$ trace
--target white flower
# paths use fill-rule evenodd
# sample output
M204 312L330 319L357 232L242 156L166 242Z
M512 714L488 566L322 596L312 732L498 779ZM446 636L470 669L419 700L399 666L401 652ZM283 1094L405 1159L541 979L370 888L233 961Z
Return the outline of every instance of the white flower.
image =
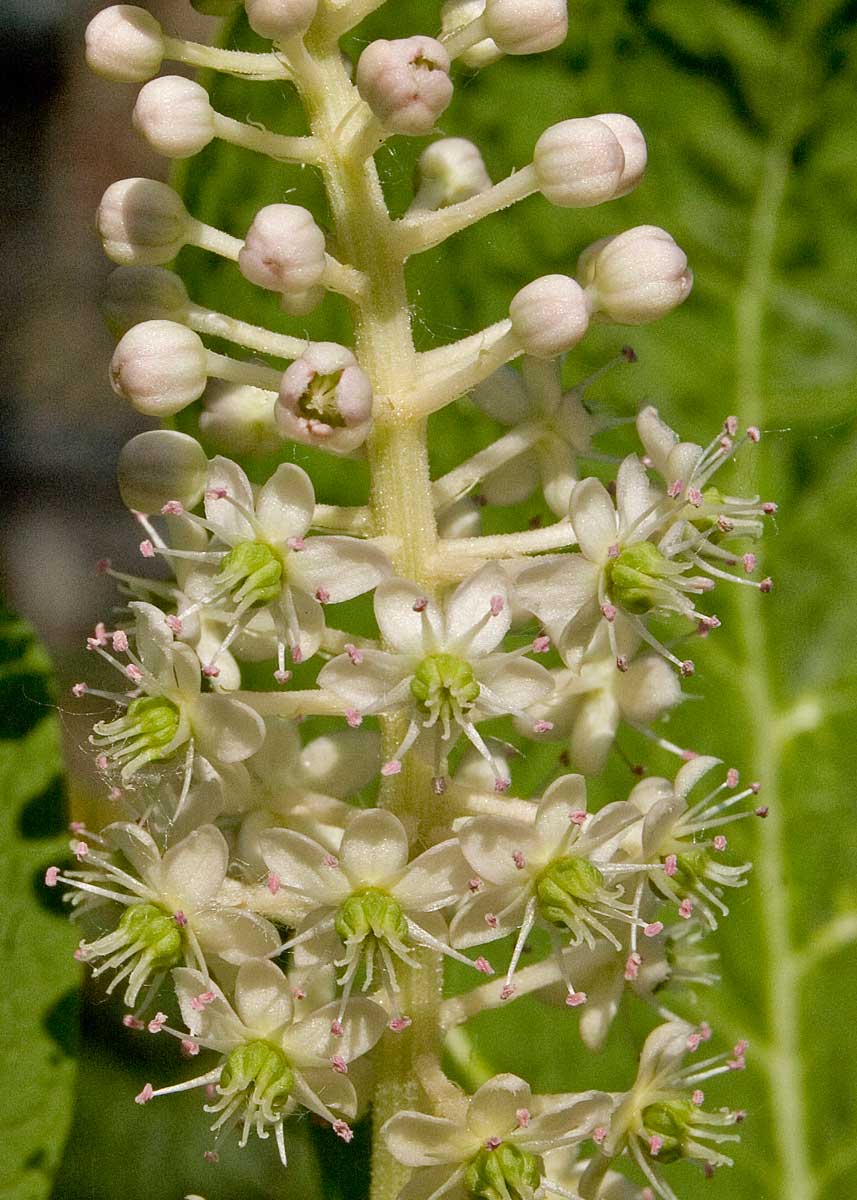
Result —
M738 1043L731 1054L721 1054L686 1067L681 1066L683 1059L711 1036L707 1025L697 1029L685 1022L676 1020L658 1027L647 1038L642 1051L637 1079L633 1087L621 1100L609 1122L608 1131L602 1146L603 1154L614 1157L627 1150L661 1200L676 1200L675 1194L655 1168L684 1158L700 1161L708 1172L721 1165L732 1165L732 1160L717 1149L720 1144L739 1141L738 1135L722 1132L742 1120L742 1114L724 1109L714 1112L703 1111L704 1095L699 1085L714 1076L743 1068L746 1043Z
M121 778L126 782L145 764L170 760L183 745L188 747L186 777L189 781L194 754L198 752L213 765L242 762L259 749L264 738L264 725L257 713L246 704L224 695L202 693L200 664L192 649L175 641L167 616L151 604L136 601L130 605L136 617L132 651L128 635L122 629L109 634L100 626L87 645L117 668L134 687L126 694L105 693L82 686L81 692L105 696L126 707L122 716L112 721L97 722L90 742L99 750L98 764L104 768L121 765ZM128 660L126 667L105 647L110 643L115 654L124 654Z
M399 1195L399 1200L467 1200L473 1197L501 1200L532 1200L537 1194L554 1193L569 1195L545 1178L542 1157L549 1150L572 1146L587 1138L609 1111L609 1097L597 1092L534 1097L527 1082L515 1075L501 1073L484 1083L468 1101L462 1096L448 1116L433 1116L411 1111L400 1112L387 1121L381 1132L394 1159L417 1170Z
M392 814L376 808L358 813L346 828L337 856L322 844L292 830L273 829L260 836L261 852L266 864L279 883L284 899L292 906L296 899L307 915L287 947L296 947L296 962L333 963L343 968L341 1008L344 1012L361 966L365 969L364 990L371 988L378 958L396 1030L410 1023L399 1011L397 997L396 959L410 967L419 966L413 951L421 945L474 965L447 945L445 924L439 914L466 893L470 872L455 839L436 845L409 862L408 838L402 823ZM491 972L488 964L481 960L476 969Z
M195 1045L214 1050L223 1057L217 1067L199 1077L155 1091L148 1084L136 1099L142 1103L152 1098L203 1086L213 1088L218 1099L204 1108L217 1116L211 1131L241 1125L240 1146L246 1145L251 1129L264 1140L273 1126L281 1162L286 1165L282 1122L300 1106L327 1121L340 1138L349 1142L354 1134L338 1112L352 1118L357 1112L357 1095L347 1072L348 1064L372 1048L384 1030L385 1010L367 999L353 1000L341 1022L341 1034L334 1041L330 1029L336 1004L328 1004L305 1014L298 1012L290 980L269 960L246 961L237 972L232 1006L221 991L197 971L178 968L173 974L183 1018Z
M272 952L281 942L273 925L255 914L226 907L218 899L228 869L229 851L223 835L213 824L200 827L162 855L151 836L136 824L118 823L107 827L100 841L108 853L93 850L83 839L71 844L81 868L52 876L54 884L59 881L90 895L125 906L115 930L90 943L80 942L79 957L84 961L104 958L93 974L115 971L107 993L127 979L124 1002L133 1008L144 984L151 983L140 1008L154 996L167 971L183 961L197 964L208 980L208 961L212 958L234 964ZM129 866L120 865L116 852Z
M381 770L390 775L400 770L402 757L422 733L430 742L436 780L446 774L445 760L462 731L487 760L491 755L475 726L478 721L505 714L521 715L551 690L551 677L543 667L523 657L521 653L495 653L511 624L510 584L498 567L489 563L457 588L443 608L408 581L395 579L382 584L375 593L375 614L383 638L391 651L361 650L356 654L339 656L323 668L318 682L345 700L358 713L400 713L408 717L408 731L392 759Z
M561 955L564 934L572 945L594 946L604 938L619 952L623 945L606 923L618 921L651 930L638 914L638 905L625 902L623 886L615 880L643 868L609 861L623 830L640 819L636 810L625 802L610 804L591 817L586 812L585 781L581 775L564 775L545 791L532 824L500 817L476 817L460 830L459 839L464 856L483 885L463 904L450 925L453 945L465 948L519 932L506 978L504 999L514 994L514 975L527 938L536 924L549 931L572 1007L585 1002L587 995L572 984Z

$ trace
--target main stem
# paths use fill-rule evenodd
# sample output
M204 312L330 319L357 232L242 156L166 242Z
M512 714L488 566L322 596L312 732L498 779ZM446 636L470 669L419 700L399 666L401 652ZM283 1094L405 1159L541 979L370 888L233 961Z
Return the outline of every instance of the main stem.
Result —
M436 550L437 530L431 493L425 421L410 414L398 398L417 370L402 256L393 249L392 225L373 159L357 160L342 153L341 130L360 99L345 72L338 47L317 45L304 55L295 72L308 114L312 132L324 149L326 183L340 259L363 272L367 282L366 294L353 308L356 354L372 382L375 399L375 424L367 446L371 478L370 507L374 534L394 538L394 564L398 573L432 590L428 566ZM395 1200L410 1173L389 1155L379 1134L383 1123L398 1111L419 1106L420 1090L414 1067L417 1057L438 1053L442 971L441 956L423 950L420 969L405 968L399 973L401 1010L411 1018L411 1028L399 1033L388 1032L380 1044L373 1104L372 1200ZM385 781L380 803L402 819L412 837L419 838L429 824L432 798L429 772L410 759L400 774ZM397 719L383 719L382 732L386 757L391 757L402 733Z

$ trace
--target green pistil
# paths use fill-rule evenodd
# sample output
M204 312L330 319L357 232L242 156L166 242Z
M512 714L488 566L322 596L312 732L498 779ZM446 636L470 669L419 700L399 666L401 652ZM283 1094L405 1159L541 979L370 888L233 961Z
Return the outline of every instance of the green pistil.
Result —
M640 542L623 549L617 557L608 561L605 568L606 591L613 603L630 613L640 615L649 612L657 605L662 594L662 579L669 575L663 569L668 563L668 559L650 542Z
M153 904L138 904L127 907L119 922L119 928L125 933L129 944L142 944L153 968L157 970L167 970L177 965L182 959L182 935L175 919Z
M381 941L406 944L408 933L406 920L400 904L390 895L377 888L366 888L346 899L339 908L335 920L336 932L343 942L361 941L370 935Z
M299 403L300 414L310 420L320 421L332 428L344 427L345 421L337 401L336 390L341 378L342 369L326 374L316 375L309 384Z
M468 662L451 654L437 653L424 658L417 668L410 684L411 692L423 710L435 718L440 715L454 716L457 712L466 713L479 696L480 687Z
M684 1146L695 1109L690 1100L675 1100L651 1104L642 1112L642 1120L647 1134L657 1136L661 1142L656 1154L649 1150L649 1154L660 1163L667 1164L677 1161L684 1156Z
M291 1095L295 1081L294 1072L282 1051L266 1042L259 1040L239 1045L229 1053L221 1073L220 1088L222 1092L234 1094L239 1091L248 1092L248 1100L252 1099L263 1108L274 1114L285 1106Z
M249 541L239 544L228 553L221 564L219 577L228 583L234 602L240 606L264 605L278 598L282 590L284 563L272 547L263 542Z
M579 908L594 900L603 885L604 875L585 858L568 857L551 862L542 872L536 881L536 894L541 914L546 920L557 926L570 928L580 920Z
M536 1156L511 1144L502 1143L495 1148L483 1148L469 1165L463 1179L469 1196L477 1200L530 1200L542 1180L539 1162Z

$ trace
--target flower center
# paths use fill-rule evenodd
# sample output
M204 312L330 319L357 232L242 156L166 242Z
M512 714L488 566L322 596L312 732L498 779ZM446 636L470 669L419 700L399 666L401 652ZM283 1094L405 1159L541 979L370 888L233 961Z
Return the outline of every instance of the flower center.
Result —
M648 1153L660 1163L668 1164L676 1161L684 1156L684 1146L695 1110L693 1104L688 1100L677 1099L653 1104L642 1110L642 1120L646 1133L657 1138L657 1153L651 1150Z
M256 541L247 541L235 546L223 559L218 577L228 588L234 602L245 609L257 605L264 605L278 598L281 592L284 570L283 561L273 548L265 543Z
M511 1144L501 1142L495 1149L483 1148L467 1167L464 1180L468 1195L476 1200L531 1200L541 1181L540 1165L536 1156Z
M336 932L345 944L360 942L370 936L387 943L405 944L408 936L407 924L400 904L390 895L377 888L367 888L350 896L342 903L335 917Z
M598 896L604 881L603 873L585 858L567 857L551 862L541 873L536 882L536 894L541 914L545 919L555 925L568 928L573 931L580 926L586 906Z
M631 613L639 615L649 612L660 602L663 594L663 585L661 581L673 573L663 568L669 567L669 561L658 548L649 542L638 542L623 549L615 559L608 559L605 569L606 590L613 603Z
M95 725L92 743L106 752L108 758L116 765L124 764L123 775L128 777L146 763L166 759L172 751L172 744L179 730L180 712L175 704L161 696L144 696L130 702L123 716L111 722L100 722Z
M244 1099L248 1109L253 1111L253 1119L263 1118L275 1122L290 1098L295 1082L294 1072L282 1051L266 1042L257 1040L240 1045L233 1049L227 1057L221 1073L218 1091L231 1102L240 1093L244 1093Z
M331 427L343 427L345 422L340 406L337 401L336 390L344 371L338 370L330 373L315 375L309 383L299 401L298 408L301 415L310 420L320 421Z
M128 944L139 948L141 958L145 957L151 970L166 970L178 964L182 957L182 935L174 917L152 904L136 904L127 908L120 919L118 928L123 933Z
M421 709L429 715L429 724L433 725L439 720L446 725L451 720L457 721L470 710L480 693L480 686L476 680L471 665L465 660L449 654L437 653L426 657L419 665L410 684L411 691Z

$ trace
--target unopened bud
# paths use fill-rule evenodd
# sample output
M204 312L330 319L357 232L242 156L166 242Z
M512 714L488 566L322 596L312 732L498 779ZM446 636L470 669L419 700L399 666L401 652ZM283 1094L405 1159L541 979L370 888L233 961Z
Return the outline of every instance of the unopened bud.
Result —
M153 78L159 70L165 53L165 43L161 27L157 20L142 8L130 5L116 5L105 9L96 15L89 24L85 32L86 61L91 70L102 77L119 82L143 82Z
M613 238L602 240L584 251L578 263L578 277L591 300L593 309L601 319L621 324L636 325L647 323L667 314L684 301L692 288L692 273L688 267L686 256L667 232L654 226L639 226Z
M618 138L605 123L595 118L580 118L564 121L547 129L538 140L534 152L534 167L539 189L549 202L560 207L590 207L612 199L619 187L625 166L624 154Z
M614 199L626 195L641 183L647 164L647 145L642 132L636 122L626 115L614 113L599 114L594 118L608 126L617 138L623 150L625 164Z
M283 437L305 444L319 446L338 454L347 454L363 443L370 429L372 412L372 393L370 381L350 350L333 343L313 343L284 373L275 409L277 423Z
M440 115L451 102L454 87L449 76L450 58L442 44L433 38L419 35L405 39L373 41L363 52L358 62L356 80L358 91L383 126L394 133L418 136L429 133Z
M155 320L141 323L127 332L117 346L111 362L110 375L114 391L129 402L139 411L149 416L162 417L178 412L201 397L207 382L207 357L205 347L198 335L185 326L169 321Z
M134 178L115 182L106 190L97 211L96 228L106 254L113 261L122 265L160 266L172 260L185 244L190 219L179 195L166 184L146 178Z
M550 359L568 351L580 341L586 332L589 322L589 307L586 296L579 284L567 276L555 274L537 279L519 291L512 300L509 311L513 331L519 340L525 353L537 358Z
M439 140L426 148L418 160L418 189L411 207L414 210L435 211L471 198L489 189L492 185L479 149L475 144L463 138L452 137Z
M126 267L117 267L108 278L101 307L111 333L118 338L135 325L145 321L158 319L186 323L189 315L189 300L184 283L178 275L161 267Z
M140 91L133 112L133 126L158 153L173 159L189 158L201 151L215 137L214 114L206 89L192 80L179 76L165 76L148 82Z
M567 0L485 0L485 30L502 52L513 55L537 53L555 48L565 40L568 30L568 9Z
M317 0L244 0L248 21L253 30L262 37L278 41L304 34L314 19L317 11Z
M441 26L443 35L449 35L484 15L485 0L445 0L441 12ZM489 65L501 58L503 53L492 39L486 38L475 44L459 56L458 61L469 68L476 69Z
M282 440L274 415L274 401L270 393L256 387L218 382L209 385L204 398L205 407L199 418L199 426L202 433L225 452L231 455L270 454L281 448Z
M325 236L307 209L290 204L276 204L262 208L253 220L238 258L239 269L245 278L261 287L281 294L283 309L292 315L305 315L317 305L322 295L321 280L325 267Z
M123 448L119 457L117 472L119 490L124 504L131 510L148 514L160 512L164 505L171 501L177 501L186 509L194 508L203 495L208 467L208 461L202 448L194 438L178 431L157 429L144 432L132 438Z

